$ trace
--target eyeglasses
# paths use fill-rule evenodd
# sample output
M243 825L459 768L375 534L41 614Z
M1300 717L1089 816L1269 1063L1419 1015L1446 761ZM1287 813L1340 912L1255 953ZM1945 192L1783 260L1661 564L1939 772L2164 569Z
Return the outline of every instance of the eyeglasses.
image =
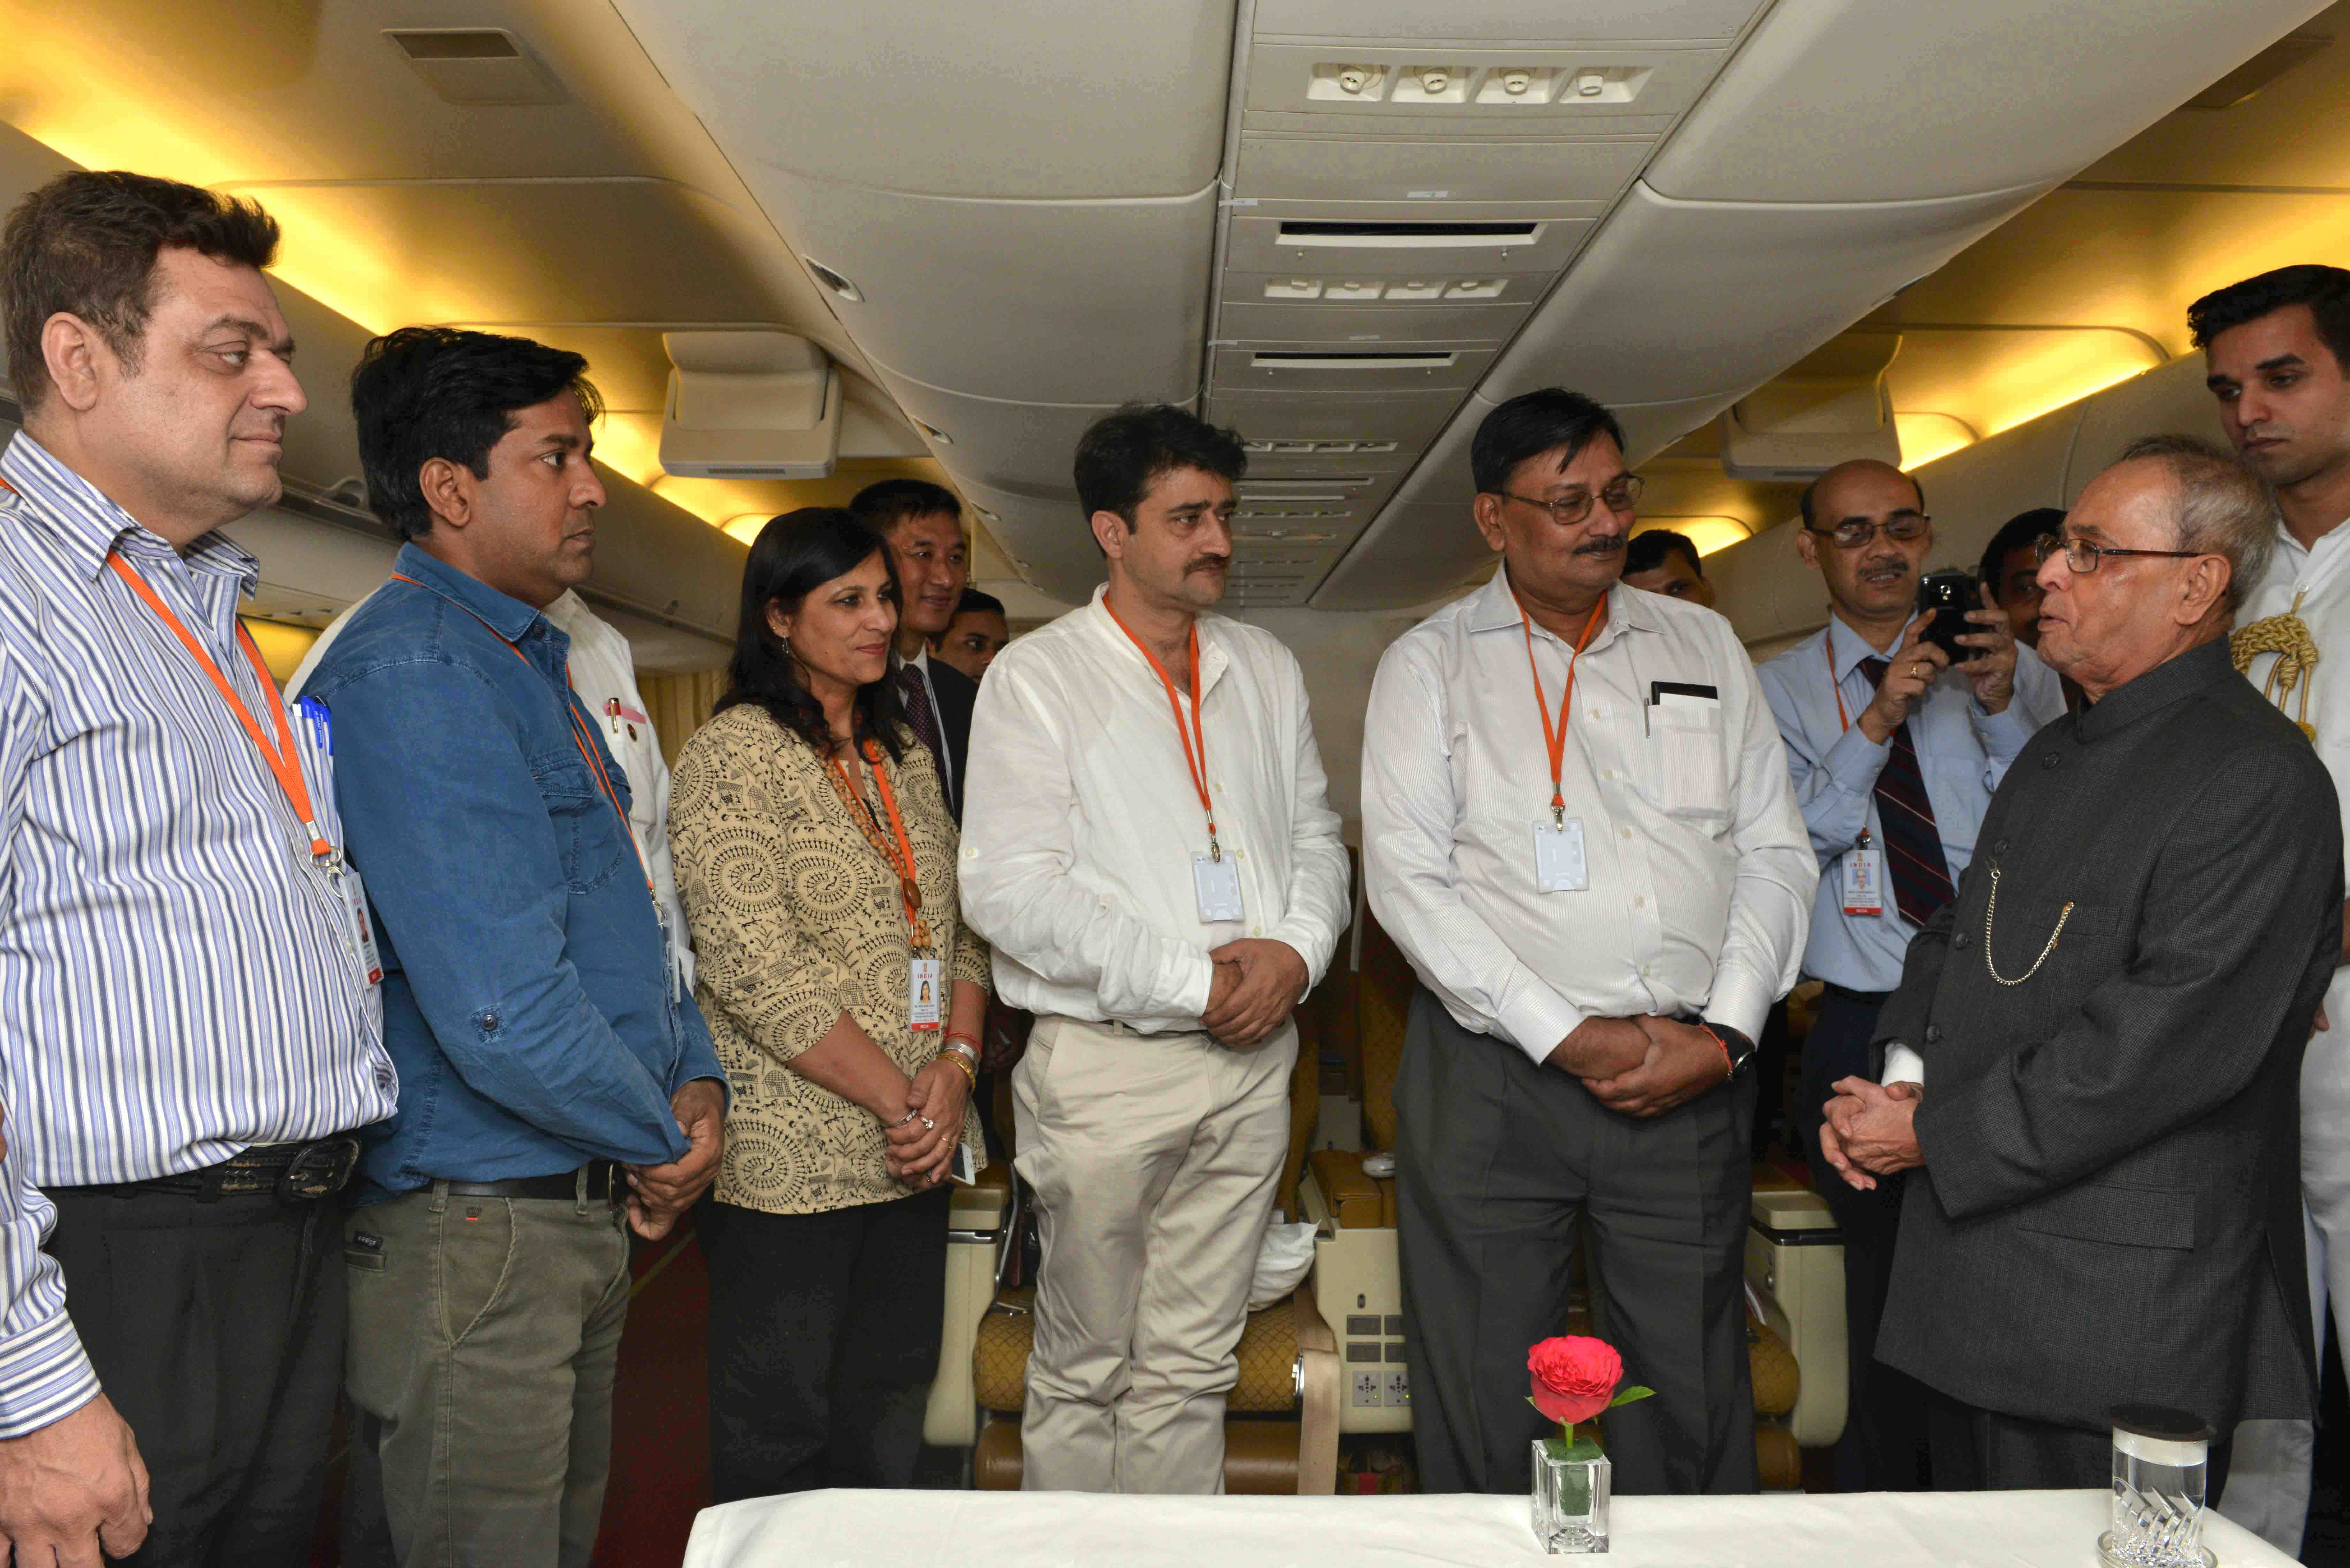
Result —
M1581 523L1590 514L1596 498L1619 514L1632 512L1646 483L1640 474L1623 474L1594 494L1585 490L1554 500L1544 500L1506 492L1496 492L1504 498L1547 510L1560 525L1571 525Z
M1849 519L1829 529L1805 524L1805 531L1830 539L1841 550L1858 550L1870 545L1880 531L1895 542L1907 543L1924 537L1930 529L1931 519L1923 514L1902 511L1879 523L1865 519Z
M2100 545L2078 537L2063 538L2051 535L2041 537L2034 545L2035 560L2043 564L2060 552L2064 555L2069 570L2077 575L2088 575L2096 570L2103 556L2139 556L2191 559L2206 553L2191 551L2132 549Z

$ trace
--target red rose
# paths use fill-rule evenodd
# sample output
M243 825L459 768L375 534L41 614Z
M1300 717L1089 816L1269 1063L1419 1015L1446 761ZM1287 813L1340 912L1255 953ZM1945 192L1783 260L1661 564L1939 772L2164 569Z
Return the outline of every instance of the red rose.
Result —
M1571 1335L1550 1338L1531 1347L1528 1365L1532 1376L1532 1402L1546 1417L1567 1426L1587 1421L1608 1407L1624 1373L1619 1355L1604 1341L1588 1336Z

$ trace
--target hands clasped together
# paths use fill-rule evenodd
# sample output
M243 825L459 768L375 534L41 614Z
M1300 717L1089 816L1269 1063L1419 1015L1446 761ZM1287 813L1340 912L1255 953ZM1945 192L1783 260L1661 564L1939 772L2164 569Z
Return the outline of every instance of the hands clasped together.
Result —
M1914 1128L1914 1114L1923 1091L1919 1084L1906 1082L1880 1085L1860 1077L1846 1077L1831 1085L1836 1097L1828 1104L1820 1137L1824 1157L1849 1185L1863 1191L1877 1188L1877 1179L1922 1166L1924 1162Z
M925 1066L910 1081L905 1094L906 1119L894 1125L885 1122L885 1168L893 1177L920 1191L934 1188L950 1179L952 1157L961 1140L963 1116L972 1082L964 1072L943 1055Z
M1731 1063L1720 1041L1699 1026L1653 1015L1620 1019L1588 1018L1548 1055L1547 1064L1577 1076L1591 1094L1609 1108L1632 1116L1653 1117L1677 1107L1731 1076Z
M1288 1019L1305 992L1308 974L1304 960L1288 943L1274 939L1247 939L1228 943L1211 951L1214 971L1209 1004L1201 1018L1203 1028L1226 1046L1243 1049L1257 1046Z

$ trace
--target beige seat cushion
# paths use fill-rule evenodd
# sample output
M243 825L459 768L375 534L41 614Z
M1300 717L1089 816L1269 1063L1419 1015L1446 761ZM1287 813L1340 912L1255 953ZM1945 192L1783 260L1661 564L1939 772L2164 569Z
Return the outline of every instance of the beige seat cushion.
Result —
M1227 1403L1233 1413L1291 1413L1297 1408L1295 1367L1298 1351L1295 1298L1290 1297L1248 1317L1238 1348L1239 1380ZM1026 1363L1033 1347L1032 1292L1010 1292L991 1307L979 1324L973 1353L974 1393L982 1408L1003 1413L1018 1413L1024 1405ZM1295 1438L1290 1438L1294 1480Z

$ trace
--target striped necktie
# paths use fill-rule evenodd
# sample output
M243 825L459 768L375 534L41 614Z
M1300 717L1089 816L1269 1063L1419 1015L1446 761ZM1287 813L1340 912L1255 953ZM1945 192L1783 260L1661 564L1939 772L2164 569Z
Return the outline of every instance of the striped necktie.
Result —
M931 754L943 794L951 807L953 804L951 786L941 741L941 732L920 670L910 662L901 662L897 672L906 715L917 737Z
M1874 787L1887 857L1887 870L1899 915L1914 926L1922 927L1932 914L1955 895L1909 725L1906 720L1892 732L1889 754ZM1880 684L1889 666L1884 658L1865 658L1859 664L1873 687Z

